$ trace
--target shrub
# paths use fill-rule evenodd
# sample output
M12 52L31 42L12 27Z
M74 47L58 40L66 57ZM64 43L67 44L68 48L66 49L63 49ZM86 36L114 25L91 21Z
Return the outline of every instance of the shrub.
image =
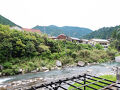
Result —
M97 45L96 43L95 48L99 50L103 50L104 48L102 45L98 44Z
M7 62L3 64L3 67L6 68L12 68L12 64L13 63Z
M118 51L114 49L110 48L106 51L107 53L111 58L112 59L114 59L115 56Z
M14 75L15 74L13 70L14 69L6 69L2 71L2 74L9 75Z
M80 56L84 58L91 56L90 55L90 51L88 50L81 50L79 53Z
M77 56L77 55L74 51L71 56L73 56L71 57L75 59Z

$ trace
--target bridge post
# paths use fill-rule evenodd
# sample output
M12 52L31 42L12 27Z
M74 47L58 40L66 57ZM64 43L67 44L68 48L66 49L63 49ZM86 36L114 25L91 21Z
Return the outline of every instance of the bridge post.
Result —
M116 83L120 83L120 67L117 67L116 75L116 79L117 79ZM120 88L117 88L117 90L120 90ZM116 85L119 85L120 86L119 84Z
M86 74L84 74L84 85L86 84ZM85 90L86 90L86 86L84 86L84 89Z

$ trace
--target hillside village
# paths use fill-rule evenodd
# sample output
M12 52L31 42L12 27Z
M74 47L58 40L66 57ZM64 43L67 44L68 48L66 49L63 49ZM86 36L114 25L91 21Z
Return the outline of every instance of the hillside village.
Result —
M49 35L47 36L51 39L56 40L65 40L77 43L85 44L89 44L93 46L96 46L94 45L99 44L103 46L105 50L107 47L108 49L109 44L110 44L109 40L101 39L94 39L94 38L89 40L85 39L81 39L74 37L70 37L64 34L61 34L57 36L57 37ZM41 34L42 32L40 30L34 29L22 28L15 26L10 28L13 29L14 29L22 31L30 32L37 33Z

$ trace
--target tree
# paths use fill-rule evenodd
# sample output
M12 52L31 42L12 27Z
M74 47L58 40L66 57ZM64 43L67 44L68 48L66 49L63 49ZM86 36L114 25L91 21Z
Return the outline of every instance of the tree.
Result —
M105 48L101 45L99 44L96 44L95 47L96 49L101 50Z

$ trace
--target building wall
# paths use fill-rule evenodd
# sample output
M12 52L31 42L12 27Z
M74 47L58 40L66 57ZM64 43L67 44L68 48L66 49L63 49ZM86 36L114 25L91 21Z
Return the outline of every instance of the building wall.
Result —
M89 40L88 44L92 45L93 46L97 45L95 44L100 44L101 45L105 48L108 48L109 44L109 42L96 41L90 40Z
M15 26L9 28L11 29L15 29L16 30L23 31L22 28Z

